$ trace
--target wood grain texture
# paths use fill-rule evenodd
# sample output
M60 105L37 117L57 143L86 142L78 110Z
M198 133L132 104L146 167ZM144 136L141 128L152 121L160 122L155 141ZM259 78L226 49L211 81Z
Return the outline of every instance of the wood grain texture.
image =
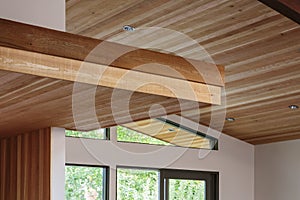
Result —
M0 156L1 160L0 181L0 199L5 200L9 199L14 200L50 200L50 147L51 142L50 135L50 128L46 128L26 133L21 135L3 138L0 139Z
M224 68L211 63L207 63L190 59L185 59L181 57L128 46L115 43L81 36L39 27L24 24L2 19L0 19L0 29L2 30L0 34L0 46L40 53L69 59L89 62L106 66L111 66L117 68L122 68L130 70L147 72L148 73L203 83L220 86L224 86ZM161 69L161 66L166 66L167 70Z
M152 95L157 95L200 102L202 103L215 104L220 104L221 98L221 88L217 86L194 82L186 80L169 77L137 71L86 62L38 53L9 48L0 46L0 70L10 71L38 76L89 84L117 89L127 90L133 92L139 92Z
M96 129L102 127L109 127L134 121L141 120L184 111L199 107L199 103L173 98L142 93L97 86L93 85L36 76L10 72L0 70L0 135L2 137L13 134L17 134L49 126L58 127L63 127L67 129L84 131Z
M300 105L300 25L260 2L251 0L200 0L175 1L167 0L153 0L149 1L131 0L108 1L104 7L101 2L94 0L88 2L77 0L68 0L66 16L67 22L67 31L73 33L132 46L148 48L160 52L169 52L184 57L208 62L212 60L216 63L225 66L225 91L226 105L204 108L199 111L193 110L182 112L183 116L192 120L212 127L232 136L254 144L266 143L276 141L300 138L299 110L291 110L287 107L292 104ZM121 29L125 25L131 25L137 29L133 32L126 32ZM224 119L223 114L228 117L235 117L236 121L232 123L226 121L223 127Z
M294 10L300 14L300 2L297 0L277 0L280 2L284 4L290 8Z
M85 131L159 116L176 113L200 106L197 102L213 104L220 104L221 87L223 83L223 67L217 65L152 51L141 49L57 31L0 19L0 27L2 31L0 35L0 71L1 83L0 110L1 124L0 136L7 134L17 134L23 131L29 131L44 127L54 126Z

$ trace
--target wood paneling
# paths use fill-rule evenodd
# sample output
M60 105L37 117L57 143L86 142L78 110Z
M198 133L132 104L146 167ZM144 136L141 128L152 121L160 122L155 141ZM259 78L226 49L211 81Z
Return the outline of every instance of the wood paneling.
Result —
M227 134L254 144L290 139L300 138L299 110L291 110L287 107L291 104L300 104L300 28L298 24L262 3L254 0L189 0L185 1L159 0L144 1L136 0L106 1L105 6L97 0L88 1L67 0L67 31L73 33L138 47L142 47L162 52L168 52L188 58L210 62L212 60L216 63L225 66L225 94L226 104L202 109L183 112L183 116L197 122L210 126ZM136 28L134 32L126 32L121 29L125 25L131 25ZM235 122L224 122L224 116L236 118Z
M53 126L85 131L140 120L179 112L189 109L195 108L204 103L215 104L220 104L221 88L224 84L223 67L217 65L157 52L135 48L118 44L24 24L2 19L0 20L0 49L0 75L2 83L0 87L0 108L1 126L0 135L21 133L23 131L29 131L44 127Z
M133 93L129 91L96 86L88 84L78 83L67 81L9 72L0 70L0 128L0 133L1 137L11 134L16 134L21 133L39 128L51 126L56 127L62 127L73 130L77 129L83 131L96 129L102 127L110 127L118 124L122 124L138 120L147 119L151 117L157 117L167 114L176 113L198 107L199 103L161 96L151 95L137 92Z
M32 131L32 132L16 136L8 137L0 139L0 168L1 166L0 175L0 200L50 200L50 146L51 142L50 135L50 128L45 128L37 131Z

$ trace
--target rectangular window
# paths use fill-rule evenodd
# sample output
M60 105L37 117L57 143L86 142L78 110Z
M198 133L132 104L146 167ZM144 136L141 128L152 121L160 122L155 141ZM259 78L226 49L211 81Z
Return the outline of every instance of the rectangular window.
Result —
M117 200L158 200L159 196L158 187L159 189L159 171L157 170L146 169L124 168L118 168L117 171Z
M73 165L65 165L65 200L77 200L81 199L96 200L108 200L108 167L93 166Z
M95 139L108 140L109 138L109 129L96 129L98 130L88 131L80 131L66 130L66 136L69 137L86 138L91 139Z
M160 190L161 200L177 200L181 199L198 200L219 200L218 190L219 180L218 181L219 173L217 172L207 172L187 170L161 169L160 172Z
M131 142L147 144L166 145L170 145L188 148L193 148L214 150L218 150L218 139L198 131L177 123L163 118L157 118L153 119L149 119L141 121L135 122L131 122L118 127L117 130L117 137L118 141L123 142Z
M117 168L117 200L126 200L130 199L139 200L188 200L219 200L218 191L218 172L208 172L185 170L163 169L158 170L133 168Z

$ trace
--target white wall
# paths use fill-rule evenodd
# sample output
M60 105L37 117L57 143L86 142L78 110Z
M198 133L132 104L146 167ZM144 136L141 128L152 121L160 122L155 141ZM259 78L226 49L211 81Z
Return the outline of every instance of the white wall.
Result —
M220 200L254 200L254 146L222 134L219 140L219 151L212 151L203 158L201 155L205 155L208 151L203 150L179 148L180 147L163 147L152 145L148 145L121 143L117 143L113 129L111 141L104 141L83 139L69 138L66 139L66 163L81 163L99 165L105 165L111 167L110 200L115 199L115 193L116 179L115 170L116 166L136 166L152 168L163 168L186 169L208 171L220 171ZM182 125L189 126L188 122Z
M300 199L300 140L289 141L269 144L255 146L255 200L272 200L295 199Z
M51 200L63 200L65 196L65 188L64 190L65 184L65 129L61 128L56 128L52 127L51 130L51 172L50 170L51 176Z
M65 31L65 0L0 0L0 18L8 19L20 22L46 27L63 31Z

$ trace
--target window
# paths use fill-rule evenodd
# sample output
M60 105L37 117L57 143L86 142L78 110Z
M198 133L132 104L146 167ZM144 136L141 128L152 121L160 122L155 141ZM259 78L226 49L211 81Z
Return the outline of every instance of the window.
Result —
M76 200L80 199L93 200L104 200L108 199L108 169L105 167L94 166L72 165L66 165L65 170L65 200Z
M89 131L83 132L85 131L80 131L66 130L66 136L71 137L83 138L96 139L100 139L105 140L109 139L109 129L96 129L98 130Z
M162 169L160 172L160 190L161 200L179 200L183 199L196 200L219 200L218 189L218 183L219 185L218 176L219 176L218 172L207 172L184 170Z
M159 174L158 170L141 169L125 168L118 168L117 171L117 200L157 200L159 195L158 189L159 187Z
M149 119L136 122L131 122L118 127L117 130L118 137L118 141L127 142L132 142L148 144L170 145L189 148L193 148L214 150L218 150L218 139L206 134L177 123L164 118L156 118L154 119Z
M141 143L146 144L165 145L171 145L171 144L161 140L155 138L141 133L135 131L127 128L126 127L118 126L117 129L117 141L122 142L126 142Z
M218 200L218 172L207 172L184 170L163 169L159 170L130 168L117 168L117 200L125 200L129 199L140 200L180 200L184 199L193 200Z

